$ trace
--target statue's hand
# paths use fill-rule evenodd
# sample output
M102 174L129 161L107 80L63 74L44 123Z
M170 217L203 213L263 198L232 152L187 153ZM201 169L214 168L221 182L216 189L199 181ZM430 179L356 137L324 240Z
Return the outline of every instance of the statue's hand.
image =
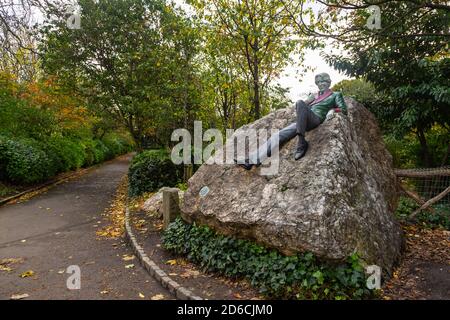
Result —
M308 105L312 103L315 99L315 95L313 93L309 93L309 94L306 100L305 101L306 104Z

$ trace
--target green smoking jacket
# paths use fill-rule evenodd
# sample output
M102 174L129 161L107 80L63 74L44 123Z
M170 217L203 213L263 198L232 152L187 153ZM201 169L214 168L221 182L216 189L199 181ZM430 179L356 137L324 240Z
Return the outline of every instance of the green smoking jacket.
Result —
M314 113L320 117L322 122L326 119L326 116L329 111L330 110L334 108L340 108L343 113L347 115L347 106L344 100L343 95L341 92L333 92L333 94L325 99L315 104L311 105L311 109Z

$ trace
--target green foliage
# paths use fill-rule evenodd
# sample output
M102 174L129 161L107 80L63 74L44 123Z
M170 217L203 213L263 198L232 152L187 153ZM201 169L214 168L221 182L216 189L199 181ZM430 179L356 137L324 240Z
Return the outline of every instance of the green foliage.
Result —
M387 148L393 156L394 164L396 168L419 168L428 166L421 155L422 147L415 134L408 134L402 137L391 134L384 135L384 140ZM448 153L450 137L450 132L440 126L436 125L429 129L425 135L425 136L430 153L431 161L440 166L450 165L450 157Z
M58 157L61 161L61 167L59 171L61 172L79 168L82 167L85 161L86 155L83 145L77 141L73 141L69 139L60 136L58 137L53 137L49 139L48 144L52 150Z
M0 137L0 159L2 175L6 177L10 182L21 184L28 184L38 182L47 179L54 173L52 163L48 156L31 141L25 140L11 139L1 136Z
M119 154L123 154L129 152L133 149L133 145L131 141L127 139L126 139L122 136L112 133L110 133L101 140L101 141L108 151L105 155L107 159L110 159L114 157Z
M405 218L409 216L412 212L418 208L418 206L416 202L412 199L408 197L400 197L398 205L396 211L396 215L401 218Z
M6 82L4 74L0 73L0 134L39 139L43 138L53 131L56 127L54 115L47 110L36 109L30 106L24 101L16 97L12 90L7 90L7 85L13 85L11 81Z
M45 141L39 141L32 139L16 138L12 138L5 136L0 136L0 180L7 181L17 184L28 184L42 182L61 172L77 169L83 166L88 166L129 151L131 147L126 141L118 138L114 141L114 149L110 150L101 141L89 140L73 140L69 138L61 136L53 136Z
M94 140L94 144L95 148L94 151L94 155L95 163L99 163L109 159L108 157L110 153L109 149L106 146L101 140Z
M183 166L174 164L171 159L169 153L165 150L147 150L135 156L132 161L128 174L129 180L129 192L130 196L138 196L146 192L153 192L164 186L173 187L182 181L183 173Z
M450 230L450 205L446 204L439 204L432 206L434 213L425 210L420 212L416 217L416 219L419 223L425 227L430 228L442 228ZM412 212L419 208L418 204L412 199L407 197L400 197L399 203L395 213L397 217L403 219L407 219Z
M332 89L335 91L340 91L345 96L351 97L355 99L359 102L365 105L369 102L375 97L376 93L374 86L368 82L361 79L354 79L352 80L343 80L334 85Z
M85 141L81 141L81 144L84 149L84 151L85 157L83 166L87 167L92 165L99 162L97 160L98 156L96 148L95 149L96 145L94 140L83 140Z
M176 187L177 188L181 190L182 191L186 191L188 188L188 186L186 182L181 182L177 184Z
M199 99L200 81L193 64L198 49L198 35L193 28L191 20L179 10L164 0L107 0L101 1L79 0L78 4L83 17L83 30L72 30L66 27L66 16L54 15L41 30L42 41L40 48L44 70L51 74L57 74L64 87L70 87L86 100L90 109L102 117L106 114L106 120L112 119L129 130L140 150L147 140L157 140L162 145L167 145L174 127L181 127L185 120L193 118ZM112 149L117 147L104 140L106 145Z
M290 15L298 16L300 12L300 2L288 2L277 0L243 1L228 0L189 0L198 15L204 42L204 51L205 55L204 64L207 68L206 76L209 81L205 85L210 93L208 97L219 115L221 124L225 128L234 128L259 118L271 110L282 107L288 102L284 90L274 84L276 79L280 77L282 71L291 60L291 54L298 51L297 61L303 61L303 51L295 50L305 46L308 40L301 36L301 41L292 39L292 19Z
M104 126L102 134L105 142L93 140L94 133L90 126L91 116L83 107L79 106L79 102L72 92L66 92L53 82L52 78L36 81L27 81L19 82L12 74L0 70L0 180L18 184L28 184L42 182L58 173L94 164L132 150L132 145L129 140L116 129L117 133L108 133Z
M367 21L368 14L367 10L351 10L346 19L349 31L346 41L336 41L336 45L342 49L339 53L326 55L327 61L339 70L346 72L349 76L363 77L375 86L379 97L383 97L386 103L379 103L376 110L372 109L377 116L385 130L400 137L414 132L420 144L419 156L426 167L441 165L433 160L432 150L428 145L425 135L436 124L448 130L450 122L449 106L450 102L450 58L448 54L448 40L445 35L448 31L450 16L445 8L428 9L409 1L388 1L380 4L384 29L372 31L364 27L363 21ZM408 32L415 36L407 36Z
M15 189L5 185L4 184L0 182L0 197L5 197L13 194L17 192Z
M270 250L247 240L236 239L218 234L208 227L186 224L179 218L169 226L163 236L163 244L166 249L180 255L184 255L193 262L198 264L207 271L220 273L233 278L246 278L266 296L278 298L317 299L358 299L369 298L373 293L366 286L366 277L360 260L356 254L352 255L345 263L335 265L319 261L310 253L300 254L293 256L285 256L274 250Z
M417 157L418 147L418 142L414 139L409 139L405 138L403 139L399 139L392 135L384 135L384 140L386 147L393 157L393 163L395 168L404 168L402 169L411 168L415 168L418 161Z

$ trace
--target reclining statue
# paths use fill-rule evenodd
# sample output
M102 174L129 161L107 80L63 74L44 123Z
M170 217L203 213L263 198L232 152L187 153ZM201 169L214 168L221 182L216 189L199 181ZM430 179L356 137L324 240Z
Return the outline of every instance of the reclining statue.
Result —
M334 92L330 89L331 81L329 74L325 73L320 73L315 76L315 83L318 87L319 91L317 95L308 97L305 101L301 100L297 101L295 105L296 109L296 122L295 122L279 131L277 134L272 135L268 141L261 146L246 159L244 163L235 159L235 162L247 170L251 170L254 165L260 165L266 158L271 156L273 150L277 145L281 145L298 135L298 141L294 157L296 161L305 156L309 145L305 138L305 133L317 127L324 122L329 111L334 109L337 113L341 111L347 115L347 107L341 92Z

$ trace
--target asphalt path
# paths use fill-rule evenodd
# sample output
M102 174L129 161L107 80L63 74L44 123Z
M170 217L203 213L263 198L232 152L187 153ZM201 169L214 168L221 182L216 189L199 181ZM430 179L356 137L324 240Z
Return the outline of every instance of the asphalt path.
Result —
M96 234L97 230L108 223L108 219L103 214L113 199L118 185L128 169L131 156L125 156L104 164L75 179L58 185L26 202L0 207L0 261L6 259L15 259L16 263L0 265L0 299L8 299L17 295L27 295L26 299L167 299L174 299L171 294L145 272L137 260L127 260L133 253L123 239L101 239Z

